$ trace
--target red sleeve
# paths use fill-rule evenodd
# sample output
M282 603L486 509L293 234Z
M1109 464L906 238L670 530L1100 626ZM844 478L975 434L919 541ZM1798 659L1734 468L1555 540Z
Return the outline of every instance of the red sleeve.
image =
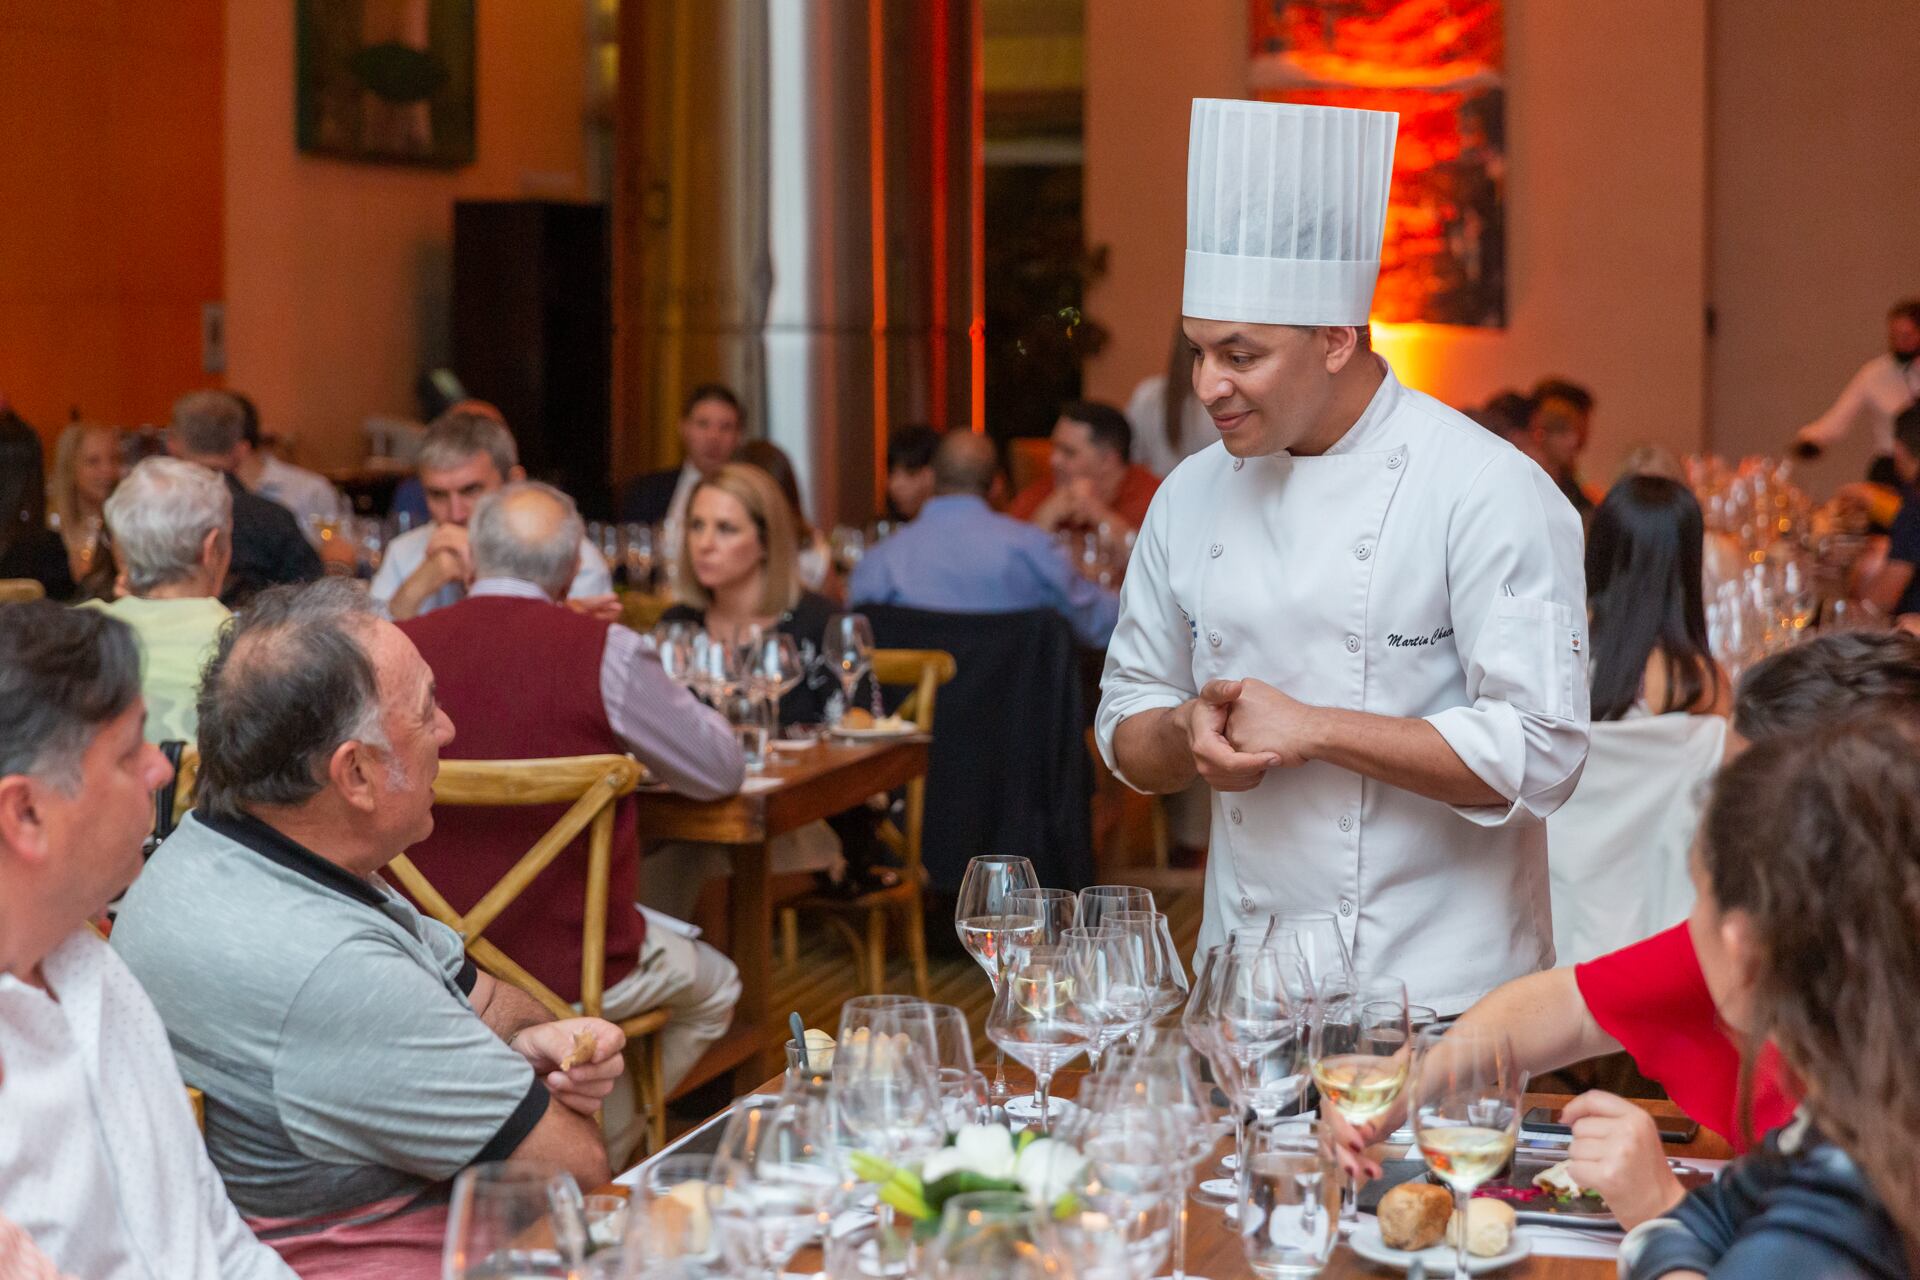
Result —
M1048 475L1021 490L1008 505L1005 514L1023 521L1030 521L1034 513L1052 492L1053 486L1052 476Z
M1720 1023L1686 924L1682 923L1634 944L1575 967L1575 980L1596 1022L1632 1056L1641 1073L1662 1085L1676 1104L1689 1115L1744 1151L1738 1120L1739 1048ZM1756 1079L1753 1118L1756 1136L1788 1119L1795 1104L1775 1052L1769 1045L1762 1055Z
M1115 506L1116 512L1136 529L1143 526L1149 506L1161 482L1159 478L1137 464L1132 464Z

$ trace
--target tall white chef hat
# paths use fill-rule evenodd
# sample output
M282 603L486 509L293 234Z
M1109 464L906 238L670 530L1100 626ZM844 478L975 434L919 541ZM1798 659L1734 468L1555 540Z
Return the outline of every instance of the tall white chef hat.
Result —
M1312 325L1366 325L1379 267L1398 118L1397 113L1243 100L1195 99L1192 112L1187 193L1187 237L1183 313L1190 317L1256 323Z

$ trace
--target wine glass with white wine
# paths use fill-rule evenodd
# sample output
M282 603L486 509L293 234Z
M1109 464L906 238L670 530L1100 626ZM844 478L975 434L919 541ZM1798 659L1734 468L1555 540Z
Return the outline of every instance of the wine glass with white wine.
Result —
M1404 982L1389 976L1360 972L1348 976L1334 975L1321 983L1314 1001L1308 1048L1309 1067L1324 1104L1333 1107L1350 1125L1362 1125L1389 1111L1399 1099L1408 1074L1410 1054L1408 1002ZM1362 1180L1357 1174L1343 1189L1341 1217L1352 1220Z
M1429 1026L1414 1041L1409 1087L1410 1109L1417 1144L1431 1172L1454 1192L1457 1221L1464 1224L1472 1191L1497 1174L1511 1158L1516 1142L1525 1078L1516 1063L1511 1043L1504 1032L1472 1027L1447 1029ZM1466 1280L1469 1274L1466 1230L1456 1232L1455 1280Z

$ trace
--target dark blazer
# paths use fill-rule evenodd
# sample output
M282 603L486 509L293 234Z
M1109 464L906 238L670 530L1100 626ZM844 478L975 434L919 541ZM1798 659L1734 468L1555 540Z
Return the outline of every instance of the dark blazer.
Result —
M50 600L67 602L77 593L65 545L59 534L42 526L21 527L0 553L0 579L32 579L40 582Z
M221 601L236 610L263 589L278 584L312 582L323 575L324 565L298 528L297 520L287 508L247 491L230 473L224 476L232 500L233 554Z
M956 891L970 858L984 853L1030 857L1042 884L1076 890L1091 882L1093 874L1091 816L1092 767L1085 742L1077 650L1069 622L1053 609L987 614L940 613L889 605L862 605L881 647L946 650L956 659L956 676L939 693L927 779L923 853L930 884L937 890Z
M660 524L666 519L683 468L675 467L650 473L631 479L622 490L619 505L619 520L624 523Z

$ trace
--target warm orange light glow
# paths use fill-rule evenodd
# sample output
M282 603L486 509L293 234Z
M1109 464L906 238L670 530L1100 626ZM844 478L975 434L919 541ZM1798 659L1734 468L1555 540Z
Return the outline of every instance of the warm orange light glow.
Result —
M869 147L871 240L872 244L873 422L874 477L873 488L876 509L884 510L885 498L887 437L889 433L888 380L888 275L885 186L886 156L883 3L879 0L868 0L869 69Z
M930 357L930 424L938 431L948 426L948 372L950 331L948 264L948 154L949 84L947 60L949 53L949 0L930 0L929 19L933 25L931 48L932 127L929 162L931 170L931 218L932 274L931 285L932 337Z
M1384 358L1404 385L1436 395L1445 382L1448 336L1459 332L1445 327L1419 323L1389 323L1376 320L1369 323L1373 350Z
M985 432L984 221L984 104L981 31L976 7L969 34L970 48L969 98L971 110L969 176L971 215L971 246L969 269L971 286L969 334L971 367L970 390L971 395L970 428L977 435Z

